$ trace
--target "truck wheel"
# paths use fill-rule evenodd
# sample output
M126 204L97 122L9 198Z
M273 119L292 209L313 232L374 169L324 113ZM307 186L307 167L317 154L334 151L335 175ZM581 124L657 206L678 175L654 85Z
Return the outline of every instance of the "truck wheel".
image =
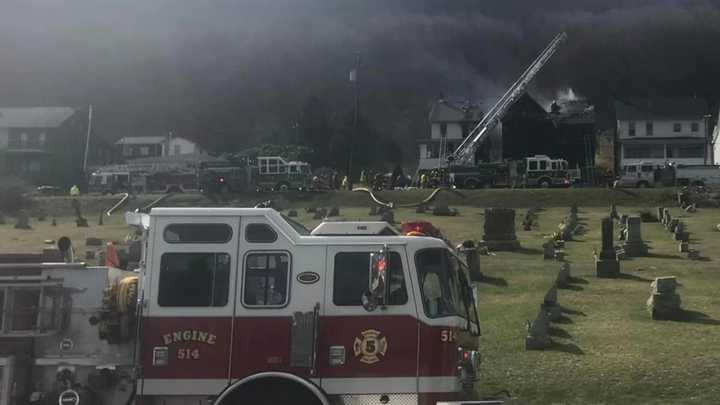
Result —
M649 185L647 181L641 181L637 183L637 188L647 188Z
M476 189L479 185L478 181L474 179L469 179L465 181L463 185L463 188L470 189Z
M278 191L285 192L289 190L290 186L288 183L284 182L280 182L275 186L275 190Z
M539 181L540 188L549 188L552 184L550 180L546 178L544 178Z

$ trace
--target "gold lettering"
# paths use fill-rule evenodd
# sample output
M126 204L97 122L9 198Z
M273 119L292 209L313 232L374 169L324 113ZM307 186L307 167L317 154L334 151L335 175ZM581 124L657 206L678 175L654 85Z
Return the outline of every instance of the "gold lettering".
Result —
M198 334L198 340L199 342L208 343L208 332L206 332L200 331Z
M212 334L209 334L207 341L207 344L214 345L216 341L216 335Z
M183 342L182 341L182 332L180 331L174 331L173 334L173 343Z
M164 334L163 337L163 341L165 345L168 345L172 343L172 335L170 334Z
M192 330L192 340L194 341L198 341L198 340L197 336L198 332L197 330Z
M182 332L182 335L183 341L190 341L192 336L192 332L190 330L186 330Z

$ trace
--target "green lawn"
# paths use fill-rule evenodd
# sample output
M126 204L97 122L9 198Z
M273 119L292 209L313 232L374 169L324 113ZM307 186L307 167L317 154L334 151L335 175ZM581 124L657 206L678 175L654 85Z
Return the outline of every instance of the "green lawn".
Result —
M516 403L557 404L637 404L720 403L720 286L718 262L720 258L720 233L713 228L720 220L720 210L704 209L689 215L675 208L670 211L685 221L691 234L691 245L700 250L706 261L691 261L677 254L677 245L658 223L643 224L643 237L649 245L651 257L622 261L621 266L626 278L611 280L594 277L593 248L599 248L600 218L608 213L606 201L596 201L580 206L580 219L588 231L566 246L573 276L578 279L573 288L559 291L559 302L567 311L565 322L554 325L555 349L544 351L524 351L525 321L534 319L544 295L557 274L559 263L542 259L543 237L550 234L568 212L570 201L566 206L545 209L539 213L539 226L530 232L517 230L523 251L481 257L482 270L487 275L506 280L507 287L481 283L479 307L483 333L481 343L483 359L480 395L489 395L503 389L510 391ZM91 228L76 228L69 217L58 217L59 227L50 227L50 218L44 223L33 222L34 231L13 230L11 225L2 225L2 251L37 252L44 239L67 235L75 242L76 250L83 252L85 236L121 240L129 230L122 224L122 216L115 214L100 228L95 215L90 218ZM396 220L427 219L436 225L454 242L482 237L483 221L482 196L495 196L480 192L470 197L477 206L458 206L461 216L447 218L415 213L413 209L396 210ZM650 282L655 276L678 276L683 307L690 315L687 321L652 321L644 307L650 292ZM537 196L551 195L556 206L567 199L553 189L549 194L523 192L519 205L532 206L538 202ZM367 207L343 207L340 215L347 220L369 219ZM311 227L319 222L299 208L300 221ZM619 205L620 213L637 214L641 208ZM652 200L637 198L636 205L654 204ZM516 220L518 229L525 209L518 209Z

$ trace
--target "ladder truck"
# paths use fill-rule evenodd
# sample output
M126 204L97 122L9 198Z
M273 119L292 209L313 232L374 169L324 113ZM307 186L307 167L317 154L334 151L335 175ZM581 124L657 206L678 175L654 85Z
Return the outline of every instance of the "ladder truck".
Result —
M525 92L529 84L555 53L560 46L567 38L567 34L563 32L556 36L495 104L452 154L447 157L448 170L451 181L456 177L473 178L471 184L478 186L491 186L503 184L507 185L508 181L498 179L488 178L488 169L478 170L478 176L472 177L475 167L475 153L478 148L502 119L511 107ZM490 170L491 173L498 172L505 173L509 170L501 169L497 170ZM527 173L517 173L523 175Z

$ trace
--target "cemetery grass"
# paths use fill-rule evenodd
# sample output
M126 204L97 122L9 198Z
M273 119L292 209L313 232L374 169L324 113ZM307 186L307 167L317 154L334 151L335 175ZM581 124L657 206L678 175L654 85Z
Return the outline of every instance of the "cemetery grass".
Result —
M508 282L506 287L480 283L478 308L482 330L481 343L482 361L479 389L482 398L507 389L514 399L509 403L532 404L653 404L716 403L720 397L720 305L718 265L720 261L720 232L713 230L720 211L705 209L691 215L671 207L673 217L680 216L691 231L691 245L699 250L706 261L691 261L678 253L677 244L659 223L643 223L643 237L650 247L650 257L621 261L624 278L611 280L594 277L593 249L600 248L600 218L608 213L607 208L589 208L580 206L579 217L587 232L566 245L573 281L571 288L558 290L558 301L565 310L563 322L553 324L554 348L546 351L526 351L524 347L525 321L534 319L544 295L558 273L559 263L542 259L542 243L569 211L569 207L545 209L539 213L538 225L531 231L522 231L520 225L525 210L517 210L516 227L523 250L514 253L500 252L490 256L480 256L483 274ZM396 221L419 219L430 221L455 243L468 239L481 240L484 216L481 208L459 206L459 217L436 217L429 214L416 214L413 209L396 209ZM688 311L687 321L652 321L645 307L653 277L677 275L683 308ZM342 208L342 218L350 220L369 220L367 208ZM320 223L299 209L299 220L310 227ZM636 214L649 209L619 205L619 213Z
M514 253L504 252L481 257L482 270L487 275L506 282L508 286L479 284L479 312L483 334L480 338L483 359L479 387L480 397L490 396L501 390L508 390L513 398L510 403L533 404L651 404L717 403L720 394L720 298L717 279L720 233L714 230L720 211L705 209L693 214L686 214L675 208L671 209L673 217L682 217L691 233L691 243L706 259L702 261L691 261L677 254L677 245L658 223L643 224L643 237L650 247L651 257L623 261L620 268L627 275L624 279L605 280L594 278L593 250L600 247L599 221L608 208L590 208L580 205L579 218L588 231L566 246L574 283L572 289L559 290L558 301L567 310L562 323L553 324L555 347L546 351L524 351L525 321L534 319L544 295L557 274L559 263L542 260L543 237L549 235L570 208L547 208L539 213L538 226L531 231L522 231L520 225L524 210L517 210L516 225L523 250ZM13 230L14 218L6 217L8 225L0 225L0 252L40 252L44 240L70 236L78 254L84 253L86 236L121 241L129 231L119 213L104 219L105 226L97 226L97 217L89 218L90 228L76 228L73 217L57 216L58 227L51 227L52 216L41 222L31 217L32 230ZM435 217L429 214L416 214L413 209L396 209L396 220L425 219L436 225L454 242L482 238L483 208L458 205L459 217ZM652 321L644 307L650 293L649 284L655 276L677 275L683 308L689 311L686 321ZM349 220L368 220L368 208L341 208L341 218ZM299 208L299 221L311 228L320 222ZM618 205L620 213L638 213L640 208Z

